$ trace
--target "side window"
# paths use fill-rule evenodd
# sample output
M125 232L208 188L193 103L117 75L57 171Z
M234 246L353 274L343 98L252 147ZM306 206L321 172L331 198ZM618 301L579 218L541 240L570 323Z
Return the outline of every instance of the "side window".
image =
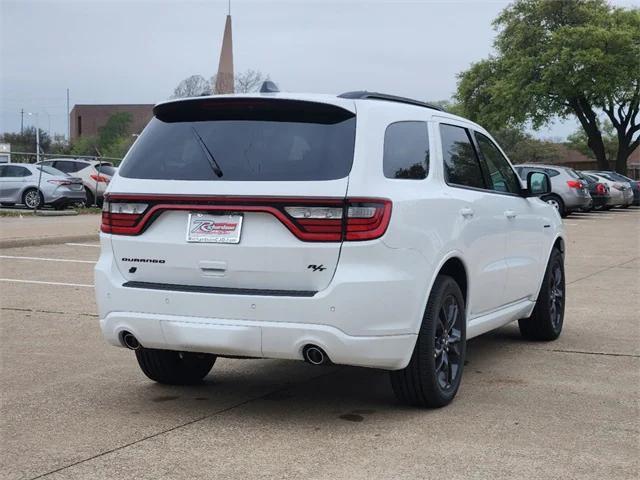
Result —
M390 124L385 131L383 165L384 174L386 178L405 179L423 179L427 177L429 166L429 144L427 123L418 121L404 121Z
M486 165L490 183L489 187L495 191L513 193L520 193L520 186L518 178L510 166L507 160L492 141L484 135L478 132L474 132L477 140L480 152Z
M4 177L26 177L31 175L31 172L26 168L19 166L9 165L5 167Z
M6 175L6 166L2 165L0 165L0 177L5 177Z
M78 170L76 167L76 162L70 161L65 161L56 161L54 165L54 169L55 168L62 171L66 173L73 173L77 171Z
M486 188L478 159L467 130L464 128L445 124L441 124L440 129L446 181L450 184L478 188Z
M560 173L556 170L546 168L548 169L541 169L543 172L548 174L550 178L551 177L554 177L559 175Z

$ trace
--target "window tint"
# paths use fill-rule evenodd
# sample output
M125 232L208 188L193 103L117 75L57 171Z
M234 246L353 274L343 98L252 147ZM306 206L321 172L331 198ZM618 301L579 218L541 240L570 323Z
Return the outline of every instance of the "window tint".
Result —
M566 169L568 175L572 178L579 179L580 177L580 175L573 169Z
M0 165L0 177L4 177L5 176L6 168L4 165Z
M21 166L11 165L7 165L5 168L4 177L26 177L31 175L30 170L26 168Z
M353 162L356 118L353 113L333 105L287 100L257 99L208 99L170 103L156 108L156 114L129 152L119 171L120 176L131 178L181 180L262 181L294 181L339 179L348 176ZM215 171L216 165L222 173L220 177Z
M115 167L108 165L103 164L95 167L98 172L104 174L111 176L115 175L116 169Z
M64 161L55 161L54 165L53 165L56 169L66 173L74 173L78 171L85 166L79 162L63 160Z
M427 123L416 121L404 121L391 124L386 128L384 143L384 154L383 167L385 177L403 179L425 179L428 173L429 163L429 144Z
M541 168L540 171L544 171L543 172L548 174L550 178L551 177L554 177L559 175L561 173L558 171L553 169L545 168Z
M442 146L445 168L446 180L450 184L479 188L485 188L485 184L476 154L466 129L451 125L441 124L440 129L442 141Z
M490 183L489 187L493 190L501 192L516 193L520 192L519 180L506 159L492 141L487 137L481 133L475 132L480 152L486 165Z

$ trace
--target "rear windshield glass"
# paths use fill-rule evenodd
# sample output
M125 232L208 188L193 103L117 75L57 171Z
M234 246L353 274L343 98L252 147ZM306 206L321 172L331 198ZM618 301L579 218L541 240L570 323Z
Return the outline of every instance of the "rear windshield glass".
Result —
M37 167L35 168L37 168L43 172L48 174L50 175L61 176L65 177L69 175L59 170L47 165L41 165Z
M100 173L112 176L116 173L116 168L112 166L108 165L98 165L94 168Z
M120 176L131 178L178 180L269 181L329 180L347 177L352 167L355 137L355 114L333 105L297 101L265 99L199 99L162 105L154 110L155 116L134 145L120 169Z

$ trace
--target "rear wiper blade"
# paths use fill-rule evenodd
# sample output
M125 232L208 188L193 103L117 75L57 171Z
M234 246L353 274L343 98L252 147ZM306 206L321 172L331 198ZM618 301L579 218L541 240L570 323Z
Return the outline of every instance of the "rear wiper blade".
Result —
M211 167L213 171L219 178L223 176L223 173L218 163L197 131L192 125L191 127L192 131L197 140Z

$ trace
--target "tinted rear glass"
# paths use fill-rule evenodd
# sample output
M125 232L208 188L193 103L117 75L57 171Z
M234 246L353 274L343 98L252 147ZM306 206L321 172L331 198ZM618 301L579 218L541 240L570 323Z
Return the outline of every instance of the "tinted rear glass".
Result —
M261 181L283 181L328 180L346 177L351 170L355 138L355 115L339 107L317 103L285 100L261 99L198 99L198 100L161 105L154 110L155 116L130 151L119 172L122 177L147 179L190 180Z
M111 176L115 175L116 169L115 167L107 165L98 165L95 167L98 172Z

